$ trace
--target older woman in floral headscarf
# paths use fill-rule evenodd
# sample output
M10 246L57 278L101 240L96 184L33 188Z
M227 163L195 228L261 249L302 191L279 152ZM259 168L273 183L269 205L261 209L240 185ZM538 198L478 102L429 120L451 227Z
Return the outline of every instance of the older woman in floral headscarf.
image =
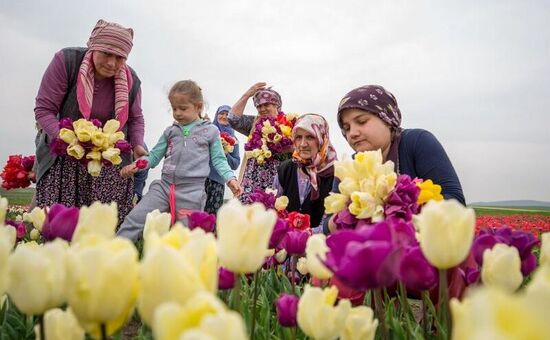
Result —
M324 200L329 194L332 187L334 175L334 161L338 158L329 138L329 127L327 122L321 115L311 113L300 116L292 129L292 138L294 145L293 159L282 162L278 168L274 182L274 186L278 191L278 195L288 196L289 203L286 209L290 212L295 211L310 215L310 223L314 230L320 232L322 231L322 219L324 215Z
M121 167L131 162L131 152L123 157L122 165L103 167L98 177L93 177L87 172L86 160L78 161L64 155L54 156L50 150L50 144L58 137L60 129L59 123L62 118L69 118L74 121L82 118L103 124L110 119L117 119L128 143L127 147L133 149L135 156L145 155L147 151L143 148L144 122L141 106L140 80L132 69L125 64L133 45L133 30L115 23L99 20L93 30L85 48L65 48L56 53L44 75L36 98L35 117L40 129L36 149L37 173L36 201L38 206L50 206L56 203L79 207L90 204L95 201L110 202L118 202L119 218L121 222L132 207L133 187L133 179L123 179L119 174Z
M270 88L266 88L266 83L261 82L255 84L243 94L243 95L233 106L229 114L229 123L235 130L246 136L251 136L255 128L256 121L264 117L271 117L277 120L285 118L282 112L282 100L280 95L274 90ZM264 162L258 162L249 153L245 153L241 167L241 185L243 189L243 193L240 197L241 201L245 203L251 203L250 194L257 190L263 190L272 186L273 180L277 173L277 168L281 161L291 158L292 146L288 137L289 146L282 147L280 151L272 151L271 156ZM252 96L258 115L244 115L243 113L247 102Z

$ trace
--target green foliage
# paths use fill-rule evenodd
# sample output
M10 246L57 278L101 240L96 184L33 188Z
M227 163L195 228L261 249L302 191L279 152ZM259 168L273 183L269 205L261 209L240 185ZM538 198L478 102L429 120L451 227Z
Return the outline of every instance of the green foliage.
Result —
M26 206L30 205L33 196L36 190L33 188L15 189L7 190L0 188L0 196L4 197L8 199L9 205L21 205Z
M30 340L35 339L34 326L37 320L35 317L29 317L17 310L16 306L7 298L0 309L0 340Z

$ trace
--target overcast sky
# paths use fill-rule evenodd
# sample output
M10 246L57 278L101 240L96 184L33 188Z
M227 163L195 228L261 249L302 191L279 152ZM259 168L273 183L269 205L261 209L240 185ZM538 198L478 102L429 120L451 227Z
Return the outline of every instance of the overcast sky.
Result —
M142 80L142 102L146 123L146 141L151 147L172 120L166 93L176 80L193 79L202 87L210 115L221 104L232 104L256 81L266 81L281 93L285 112L315 112L324 115L331 125L331 138L340 156L353 153L339 131L335 118L337 105L345 93L362 84L381 84L396 95L403 117L403 128L425 128L434 133L444 146L461 180L467 202L518 199L550 200L550 27L548 23L550 1L330 1L310 0L154 1L64 0L46 1L0 0L0 161L4 164L9 154L34 154L34 100L44 71L56 51L69 46L84 46L96 21L101 18L135 29L134 47L128 61ZM245 113L255 113L250 102ZM151 177L158 177L159 171L155 170Z

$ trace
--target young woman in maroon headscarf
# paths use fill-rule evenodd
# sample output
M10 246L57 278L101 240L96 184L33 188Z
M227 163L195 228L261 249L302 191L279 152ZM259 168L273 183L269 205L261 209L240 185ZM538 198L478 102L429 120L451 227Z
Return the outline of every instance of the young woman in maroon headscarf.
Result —
M36 159L36 172L37 176L36 197L37 205L43 207L58 203L78 207L88 205L95 201L108 202L117 202L119 211L119 221L123 221L125 216L132 209L133 179L123 179L119 174L121 167L131 162L131 155L124 157L121 165L103 167L100 176L94 178L88 173L86 165L66 156L53 156L49 145L59 134L59 121L63 118L69 118L74 121L83 118L89 120L96 119L103 123L110 119L117 119L120 123L120 128L131 145L135 156L145 155L147 151L143 148L144 122L141 106L140 81L135 72L125 63L132 48L133 30L115 23L99 20L93 30L85 48L66 48L57 52L45 72L36 98L35 117L40 129L37 142Z
M312 113L301 115L297 120L292 131L292 140L294 144L293 158L283 162L279 165L273 186L277 191L278 196L285 195L290 200L286 210L290 212L296 211L310 216L310 224L315 232L322 232L322 221L324 217L324 200L331 192L334 176L334 163L337 158L336 152L329 139L329 127L327 121L320 115Z
M274 90L270 88L266 88L266 83L260 82L255 84L244 93L243 95L232 107L228 117L231 127L238 132L248 137L252 131L258 117L266 116L277 117L281 115L282 101L281 96ZM273 179L277 173L277 168L281 162L290 158L292 149L273 154L273 156L260 165L254 158L248 157L246 152L241 165L241 185L243 192L239 199L244 203L251 203L249 196L256 190L264 190L273 185ZM252 96L258 115L244 115L243 112L248 101Z

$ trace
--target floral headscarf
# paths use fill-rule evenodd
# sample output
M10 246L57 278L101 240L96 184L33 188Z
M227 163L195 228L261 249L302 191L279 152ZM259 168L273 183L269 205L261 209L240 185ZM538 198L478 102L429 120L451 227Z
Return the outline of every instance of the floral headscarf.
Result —
M113 54L127 58L132 48L133 30L130 28L126 28L116 23L99 20L93 30L87 43L88 49L82 61L77 79L77 100L80 111L84 118L90 119L93 99L95 75L95 71L92 56L95 51L99 51ZM132 86L132 76L129 68L125 63L114 77L115 97L115 117L120 123L120 129L124 126L128 119L129 109L129 90Z
M268 89L261 90L256 92L253 97L253 101L256 108L257 107L263 104L269 103L273 104L277 106L278 110L280 110L282 106L282 101L281 97L278 92L270 88L266 88Z
M305 160L300 157L297 150L294 150L293 157L302 167L310 179L312 188L311 199L316 199L319 197L318 176L322 177L332 175L333 173L333 165L337 157L336 152L329 139L329 126L326 120L321 115L309 113L301 116L297 119L292 131L292 137L294 141L296 129L300 128L310 133L316 137L319 147L319 152L314 156L312 160Z
M364 110L376 115L394 130L400 130L401 118L401 114L394 95L383 87L378 85L366 85L355 89L346 94L339 104L337 120L341 129L342 127L342 120L341 116L343 111L350 108Z

